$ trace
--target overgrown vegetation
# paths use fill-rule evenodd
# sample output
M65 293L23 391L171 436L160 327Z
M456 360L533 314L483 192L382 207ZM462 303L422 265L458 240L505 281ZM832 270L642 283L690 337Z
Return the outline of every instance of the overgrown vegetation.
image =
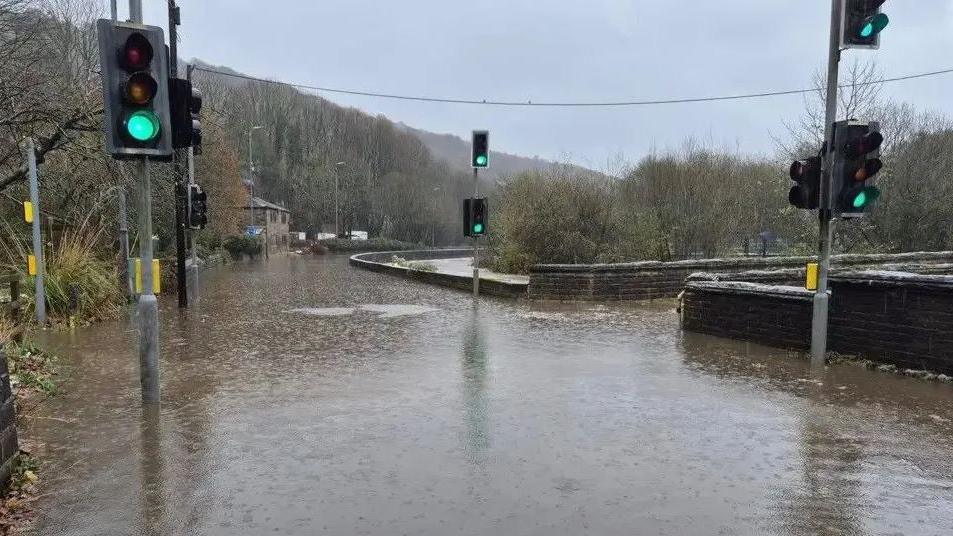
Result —
M355 253L377 251L401 251L417 249L421 249L425 247L420 244L411 243L393 239L385 238L374 238L367 240L329 239L318 242L329 251L333 253Z
M222 246L231 256L234 259L239 259L246 255L253 258L259 256L262 252L262 240L257 237L239 235L241 236L232 236L227 238L223 241Z
M29 344L19 345L9 343L4 346L4 351L6 355L11 384L18 393L20 389L30 390L49 395L55 395L57 391L57 385L55 379L57 372L57 357Z

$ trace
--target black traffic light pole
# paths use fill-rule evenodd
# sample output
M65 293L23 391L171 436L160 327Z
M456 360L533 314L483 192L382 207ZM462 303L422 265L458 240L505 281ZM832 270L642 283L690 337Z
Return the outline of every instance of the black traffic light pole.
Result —
M174 195L175 199L175 231L176 253L176 274L178 306L182 308L188 308L188 295L186 273L186 241L185 230L186 214L185 189L183 181L184 170L182 164L182 154L181 150L176 149L173 158L173 171L175 179ZM169 72L171 80L177 78L178 70L177 47L177 27L180 23L180 11L174 0L168 0L169 33L169 49L170 55Z
M479 285L480 281L479 276L479 235L473 234L473 296L479 297ZM471 230L475 217L475 209L478 196L479 198L478 168L474 167L473 171L474 179L474 191L473 202L470 203L470 214Z

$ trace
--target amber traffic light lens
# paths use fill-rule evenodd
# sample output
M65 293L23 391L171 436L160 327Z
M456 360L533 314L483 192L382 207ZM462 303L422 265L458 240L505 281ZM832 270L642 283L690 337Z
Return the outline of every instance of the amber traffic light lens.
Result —
M129 103L135 105L145 105L152 101L158 90L158 84L154 78L149 74L144 72L139 72L132 75L123 87L123 97Z

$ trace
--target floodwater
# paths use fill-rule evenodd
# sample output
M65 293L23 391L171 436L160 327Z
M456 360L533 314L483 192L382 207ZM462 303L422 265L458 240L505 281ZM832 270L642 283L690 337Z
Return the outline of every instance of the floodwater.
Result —
M935 534L953 534L953 387L840 365L813 377L806 362L786 352L680 332L671 302L640 306L550 305L483 299L477 304L465 293L350 268L343 257L273 257L270 263L234 265L204 275L204 303L184 314L165 296L162 311L162 405L158 411L141 408L134 331L122 321L49 337L47 344L62 354L69 370L63 393L40 407L21 432L45 445L44 494L37 503L36 534L328 535Z

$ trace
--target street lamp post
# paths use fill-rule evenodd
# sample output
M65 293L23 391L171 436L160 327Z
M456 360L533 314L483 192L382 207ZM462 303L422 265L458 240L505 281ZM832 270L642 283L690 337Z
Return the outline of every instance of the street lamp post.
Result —
M431 232L431 247L435 249L435 234L436 214L436 210L437 192L441 191L440 187L435 187L432 189L433 193L432 197Z
M335 237L338 238L340 237L339 221L339 180L340 168L346 165L346 162L342 161L335 164L335 227Z
M254 195L254 169L252 149L252 135L255 130L259 130L265 128L262 126L252 126L248 132L248 148L249 182L250 199L249 204L249 226L253 227L255 222L254 217L254 205L253 201Z

